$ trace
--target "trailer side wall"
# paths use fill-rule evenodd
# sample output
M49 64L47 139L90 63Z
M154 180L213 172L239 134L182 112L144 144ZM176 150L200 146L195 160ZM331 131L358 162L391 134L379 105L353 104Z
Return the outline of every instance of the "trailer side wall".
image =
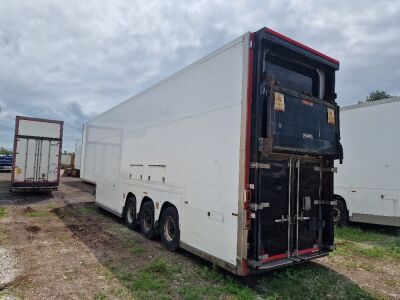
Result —
M97 183L96 202L100 205L118 215L122 214L126 199L130 193L136 197L138 211L143 200L150 199L155 203L155 216L156 220L167 201L178 209L182 244L207 254L235 267L237 261L238 203L241 193L239 189L241 152L242 101L247 98L243 87L247 81L247 68L248 49L244 47L245 35L201 60L193 64L144 92L119 105L84 125L82 163L83 177Z

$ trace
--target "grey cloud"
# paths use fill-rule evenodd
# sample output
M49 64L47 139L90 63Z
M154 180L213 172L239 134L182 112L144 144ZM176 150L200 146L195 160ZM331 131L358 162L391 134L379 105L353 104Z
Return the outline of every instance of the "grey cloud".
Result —
M254 31L267 26L292 37L340 60L342 65L337 77L338 100L341 106L363 100L369 91L377 88L386 90L392 94L399 94L400 60L400 1L346 1L342 0L316 1L224 1L220 0L184 1L130 1L126 0L100 1L93 0L68 2L39 0L0 1L0 97L3 109L0 115L0 145L11 145L15 114L21 114L65 120L65 148L69 150L73 148L75 138L79 138L83 122L153 84L247 31Z

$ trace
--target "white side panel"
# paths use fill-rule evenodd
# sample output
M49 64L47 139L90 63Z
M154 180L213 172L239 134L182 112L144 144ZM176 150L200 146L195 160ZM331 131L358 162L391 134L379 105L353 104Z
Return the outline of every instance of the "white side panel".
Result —
M117 182L119 178L120 162L122 138L122 129L116 128L109 128L102 126L98 126L87 124L86 123L84 131L84 139L81 163L81 178L90 182L97 183L98 180L109 180L113 182Z
M338 164L338 173L335 179L335 193L344 197L346 201L350 214L356 213L383 216L395 216L400 217L400 184L398 177L400 170L400 161L398 157L400 150L400 139L395 133L400 126L400 101L396 101L374 105L357 107L341 111L341 133L344 152L344 160L343 165Z
M160 204L167 200L177 206L181 225L181 240L185 243L236 266L237 248L239 181L240 136L242 93L244 66L243 36L225 47L87 123L84 128L82 158L82 168L85 179L95 181L97 185L96 201L100 204L121 213L124 201L123 195L132 191L140 202L145 194ZM99 163L103 167L104 173L100 171Z
M21 135L32 136L52 138L60 138L60 126L62 126L58 123L53 123L40 121L28 120L20 119L19 122L18 134Z
M75 157L74 168L78 170L82 169L81 168L81 164L82 150L82 139L77 139L75 145Z

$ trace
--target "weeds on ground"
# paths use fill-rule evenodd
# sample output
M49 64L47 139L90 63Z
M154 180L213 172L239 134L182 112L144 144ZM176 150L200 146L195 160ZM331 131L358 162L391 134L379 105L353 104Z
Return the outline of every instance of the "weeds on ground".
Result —
M374 297L343 276L329 269L314 263L308 263L301 265L292 267L276 271L262 279L260 283L265 289L272 299L321 299L325 298L332 299L374 299Z
M229 275L225 275L216 267L208 268L210 267L200 267L196 272L199 278L190 278L182 288L181 286L180 293L184 299L217 299L226 298L241 299L245 300L250 299L256 299L257 295L255 291L252 290L245 285L239 282ZM203 281L203 284L199 283Z
M76 211L82 215L91 215L96 214L96 207L94 206L85 206L81 205L74 208Z
M334 253L344 256L348 256L361 255L367 257L380 259L389 257L396 260L400 260L400 236L386 234L372 230L366 230L356 227L336 227L336 238L337 248Z
M4 218L8 215L8 211L7 208L4 207L0 207L0 219L3 218Z
M144 253L145 251L145 249L141 247L134 247L130 249L129 252L133 254L137 254Z
M43 210L31 210L33 209L25 211L24 210L24 215L27 217L32 218L36 218L49 217L51 214L51 212Z

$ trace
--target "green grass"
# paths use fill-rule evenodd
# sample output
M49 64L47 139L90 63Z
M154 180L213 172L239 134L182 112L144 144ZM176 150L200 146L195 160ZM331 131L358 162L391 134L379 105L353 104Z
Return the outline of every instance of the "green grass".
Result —
M0 207L0 218L4 218L8 215L8 211L7 208L4 207Z
M145 252L145 249L141 247L134 247L130 249L129 252L133 254L140 254Z
M265 290L270 299L354 299L375 299L374 297L343 276L325 267L312 263L305 264L273 272L261 280L260 284Z
M391 258L396 260L400 260L400 236L393 235L372 230L357 228L359 227L337 227L336 231L337 249L334 253L347 256L361 255L367 257L380 259L387 258Z
M48 211L40 210L28 210L30 211L25 211L24 214L26 217L35 218L49 217L52 214Z
M95 294L94 299L97 300L104 300L108 299L107 294L103 292L99 292Z
M75 210L79 213L83 215L90 215L97 214L96 207L94 206L81 206L83 205L75 207Z
M196 272L199 278L193 278L181 287L180 293L183 299L219 299L223 298L232 299L241 299L245 300L250 299L256 299L257 295L256 292L247 287L245 284L241 283L232 276L224 274L216 267L211 268L207 267L200 267ZM200 281L204 281L204 284L195 284Z

